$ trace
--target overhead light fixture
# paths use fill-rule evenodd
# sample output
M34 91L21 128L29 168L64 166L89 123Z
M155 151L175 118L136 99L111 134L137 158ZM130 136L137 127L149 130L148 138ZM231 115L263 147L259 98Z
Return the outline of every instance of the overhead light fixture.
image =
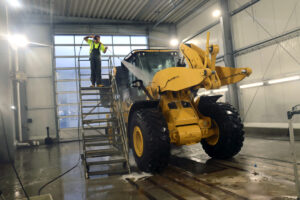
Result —
M16 35L11 35L7 36L7 40L8 40L12 47L13 48L15 49L19 47L23 47L27 46L29 42L25 35L15 34Z
M171 39L170 41L170 45L173 46L177 46L179 42L177 39Z
M212 90L212 93L218 93L227 92L228 90L228 88L222 88L218 89Z
M209 89L208 91L198 92L197 94L198 96L207 95L211 94L211 91Z
M8 3L13 7L18 8L22 6L21 2L18 0L7 0Z
M255 83L248 84L242 85L239 87L243 89L247 88L256 87L264 85L264 83L262 82L257 82Z
M268 83L269 84L273 84L285 82L291 81L298 80L300 79L300 76L293 76L289 77L278 79L269 80Z
M213 17L219 17L221 15L221 11L218 9L217 9L213 11L212 14Z

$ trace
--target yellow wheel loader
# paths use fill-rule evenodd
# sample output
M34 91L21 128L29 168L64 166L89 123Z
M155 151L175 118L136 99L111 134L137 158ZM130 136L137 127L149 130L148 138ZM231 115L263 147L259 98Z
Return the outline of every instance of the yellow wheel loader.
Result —
M180 50L187 63L187 67L183 67L182 62L176 63L176 60L179 56L177 51L173 50L135 50L122 61L122 66L114 69L114 76L118 85L123 103L124 115L127 125L128 139L134 155L138 168L143 171L154 173L162 171L168 164L170 153L171 144L180 145L188 145L201 142L203 148L208 155L213 158L225 159L233 157L240 151L243 144L244 136L243 126L237 110L231 104L216 102L222 95L210 96L196 96L198 89L203 88L207 90L217 89L222 86L235 83L240 81L251 74L251 68L236 68L215 66L216 59L219 49L218 45L209 45L209 32L207 38L206 51L192 44L180 44Z

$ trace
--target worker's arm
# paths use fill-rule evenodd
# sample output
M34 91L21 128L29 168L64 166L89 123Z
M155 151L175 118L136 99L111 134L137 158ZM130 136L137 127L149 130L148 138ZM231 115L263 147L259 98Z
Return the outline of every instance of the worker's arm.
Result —
M85 37L84 38L84 39L87 43L89 38L94 38L94 35L90 35Z
M105 47L101 42L101 50L103 53L107 53L106 52L108 48L109 47Z

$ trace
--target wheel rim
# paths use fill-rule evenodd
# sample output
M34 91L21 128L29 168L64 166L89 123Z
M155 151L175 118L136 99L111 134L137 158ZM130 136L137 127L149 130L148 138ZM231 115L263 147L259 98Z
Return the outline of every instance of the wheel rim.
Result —
M143 154L143 137L141 129L137 126L134 127L133 136L133 140L135 152L138 157L141 157Z
M212 120L212 127L214 131L215 134L210 137L205 139L208 144L212 146L214 146L218 143L220 134L219 135L219 131L220 133L218 125L215 120Z

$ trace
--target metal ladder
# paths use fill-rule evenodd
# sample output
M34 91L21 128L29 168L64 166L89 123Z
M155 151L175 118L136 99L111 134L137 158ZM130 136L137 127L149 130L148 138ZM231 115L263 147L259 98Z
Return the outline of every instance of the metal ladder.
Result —
M109 74L101 74L104 75L108 75L109 79L103 79L104 87L97 88L99 87L82 87L82 81L86 81L88 79L81 79L85 76L89 76L89 74L83 74L80 70L80 61L87 61L87 59L80 59L79 56L78 63L79 91L81 116L82 133L83 151L82 158L85 168L85 172L86 178L90 178L91 176L102 175L113 175L130 173L126 129L123 117L118 110L120 108L116 98L119 96L117 92L115 82L113 83L111 74L112 66L111 57L107 60L101 60L108 62L109 70Z

